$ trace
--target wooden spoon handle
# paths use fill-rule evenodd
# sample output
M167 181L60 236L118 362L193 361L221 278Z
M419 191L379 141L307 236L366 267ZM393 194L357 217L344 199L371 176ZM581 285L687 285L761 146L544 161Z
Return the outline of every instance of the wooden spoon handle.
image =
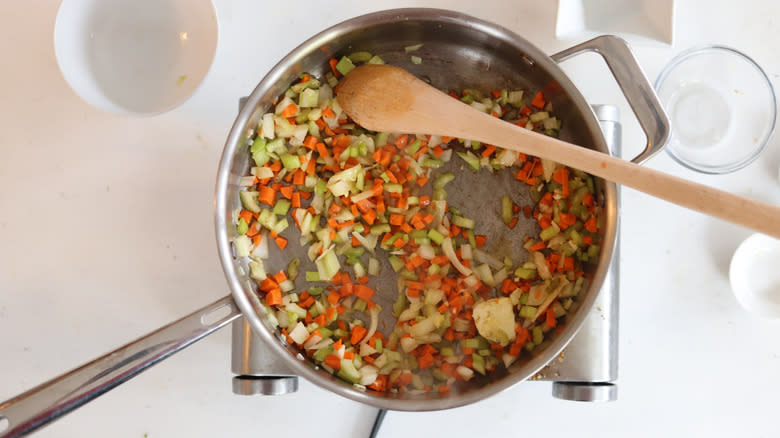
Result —
M484 119L464 129L472 139L552 160L575 168L682 206L747 227L765 234L780 238L780 207L743 197L648 168L586 148L575 146L552 137L530 131L486 115Z

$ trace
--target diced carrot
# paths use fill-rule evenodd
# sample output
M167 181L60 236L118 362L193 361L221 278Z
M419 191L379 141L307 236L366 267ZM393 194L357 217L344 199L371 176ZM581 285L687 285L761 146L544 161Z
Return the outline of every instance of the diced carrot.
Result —
M341 77L341 73L336 69L336 65L338 64L338 60L334 59L336 58L330 58L328 62L332 72L337 79Z
M363 338L366 334L367 333L367 329L359 325L355 325L352 330L350 340L350 342L354 345L358 344Z
M591 236L587 236L583 237L583 242L589 245L591 245L593 244L593 240Z
M488 157L497 149L496 146L490 145L488 145L482 153L482 157Z
M338 355L334 354L329 354L325 359L325 364L334 369L339 370L341 366L341 359Z
M552 307L548 307L546 311L545 325L552 328L556 327L556 323L557 323Z
M281 117L287 118L295 116L298 112L298 106L294 104L290 104L282 110L281 114Z
M286 239L282 237L276 237L275 240L275 242L280 249L283 250L284 250L287 245L288 242L287 239Z
M569 171L566 167L562 167L554 172L553 176L553 180L561 184L562 188L562 195L565 197L569 196L570 189L569 186Z
M434 360L433 356L429 353L427 353L417 358L419 359L417 359L419 369L426 369L430 368L433 364Z
M318 143L319 139L316 137L309 135L304 139L303 144L306 148L313 150L316 148L316 144Z
M293 190L294 190L292 186L282 186L279 190L280 193L288 200L292 198Z
M484 235L475 235L474 238L475 238L475 242L478 247L484 247L486 243L486 236Z
M260 186L259 189L258 199L260 203L261 202L271 206L275 205L276 196L276 192L273 188L266 186Z
M300 208L301 206L301 196L300 192L294 192L292 196L291 203L291 207L294 208Z
M332 305L336 305L341 297L340 297L339 293L334 290L330 292L327 298L327 301Z
M585 223L584 225L587 231L592 232L590 233L595 233L598 231L597 226L597 220L596 216L591 216Z
M532 245L528 248L530 252L531 251L541 251L546 248L546 245L544 241L540 241Z
M394 225L399 226L404 223L404 216L400 214L391 214L390 217L389 221L391 225Z
M239 218L244 220L247 224L251 223L251 222L253 218L253 214L247 210L242 210L239 214Z
M508 225L510 229L515 229L513 228L517 225L519 218L517 217L513 217Z
M282 303L281 290L278 288L274 288L267 293L265 299L267 306L281 305Z
M539 91L534 97L531 103L531 105L539 109L543 109L546 103L543 95L542 91Z
M403 134L396 139L394 143L396 147L400 149L405 147L408 141L409 137L407 134Z

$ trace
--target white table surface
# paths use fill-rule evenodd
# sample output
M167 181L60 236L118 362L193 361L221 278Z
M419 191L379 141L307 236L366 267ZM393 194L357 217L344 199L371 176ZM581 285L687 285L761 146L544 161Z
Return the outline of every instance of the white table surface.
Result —
M61 78L53 52L53 27L58 0L0 1L0 268L0 400L8 398L194 310L228 292L218 261L212 224L214 185L217 163L240 96L246 95L277 60L308 36L339 21L368 11L405 6L437 6L461 11L508 26L550 54L575 43L554 39L556 1L330 1L324 10L313 1L281 2L216 0L221 38L212 71L189 102L164 116L137 118L102 113L81 101ZM619 401L607 404L572 403L551 398L549 383L528 382L471 406L435 413L389 413L380 436L649 436L777 436L780 423L780 324L753 318L740 308L730 292L727 274L731 254L750 231L624 189L622 221L620 364ZM280 436L367 437L376 410L325 392L304 380L297 394L274 398L240 397L230 393L230 330L220 331L38 432L39 437L221 437ZM697 44L718 43L737 47L757 59L777 86L780 69L780 4L772 1L707 1L706 15L700 10L705 1L677 1L674 47L633 47L651 80L675 53ZM726 176L706 176L686 170L663 154L650 161L647 166L727 190L774 203L780 202L777 174L780 160L780 136L776 136L763 156L745 169ZM564 63L563 67L592 103L618 103L623 115L625 156L640 150L645 140L614 82L603 79L608 71L594 54Z

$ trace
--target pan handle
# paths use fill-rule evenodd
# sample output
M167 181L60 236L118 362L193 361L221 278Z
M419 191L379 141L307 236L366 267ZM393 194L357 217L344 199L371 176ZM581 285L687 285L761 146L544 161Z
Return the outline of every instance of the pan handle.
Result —
M0 438L19 437L27 434L66 414L117 386L153 365L237 319L241 314L232 297L228 295L184 317L73 370L40 385L8 400L0 403Z
M669 139L670 131L670 121L653 88L639 65L637 60L626 41L619 37L605 34L562 51L551 56L553 60L559 63L576 55L588 52L595 52L602 56L626 98L647 137L647 144L644 150L631 161L637 164L641 164L663 149Z

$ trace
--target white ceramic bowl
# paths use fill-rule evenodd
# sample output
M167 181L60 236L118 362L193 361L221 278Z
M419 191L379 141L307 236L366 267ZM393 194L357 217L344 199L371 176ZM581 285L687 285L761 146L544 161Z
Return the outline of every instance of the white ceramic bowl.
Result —
M753 234L738 247L731 261L729 276L732 289L738 301L745 309L762 317L772 319L780 319L780 255L780 240L761 234Z
M99 109L121 114L152 115L169 110L181 104L195 91L210 69L217 48L218 30L216 14L211 0L63 0L58 11L54 32L55 52L60 69L67 82L82 99Z

